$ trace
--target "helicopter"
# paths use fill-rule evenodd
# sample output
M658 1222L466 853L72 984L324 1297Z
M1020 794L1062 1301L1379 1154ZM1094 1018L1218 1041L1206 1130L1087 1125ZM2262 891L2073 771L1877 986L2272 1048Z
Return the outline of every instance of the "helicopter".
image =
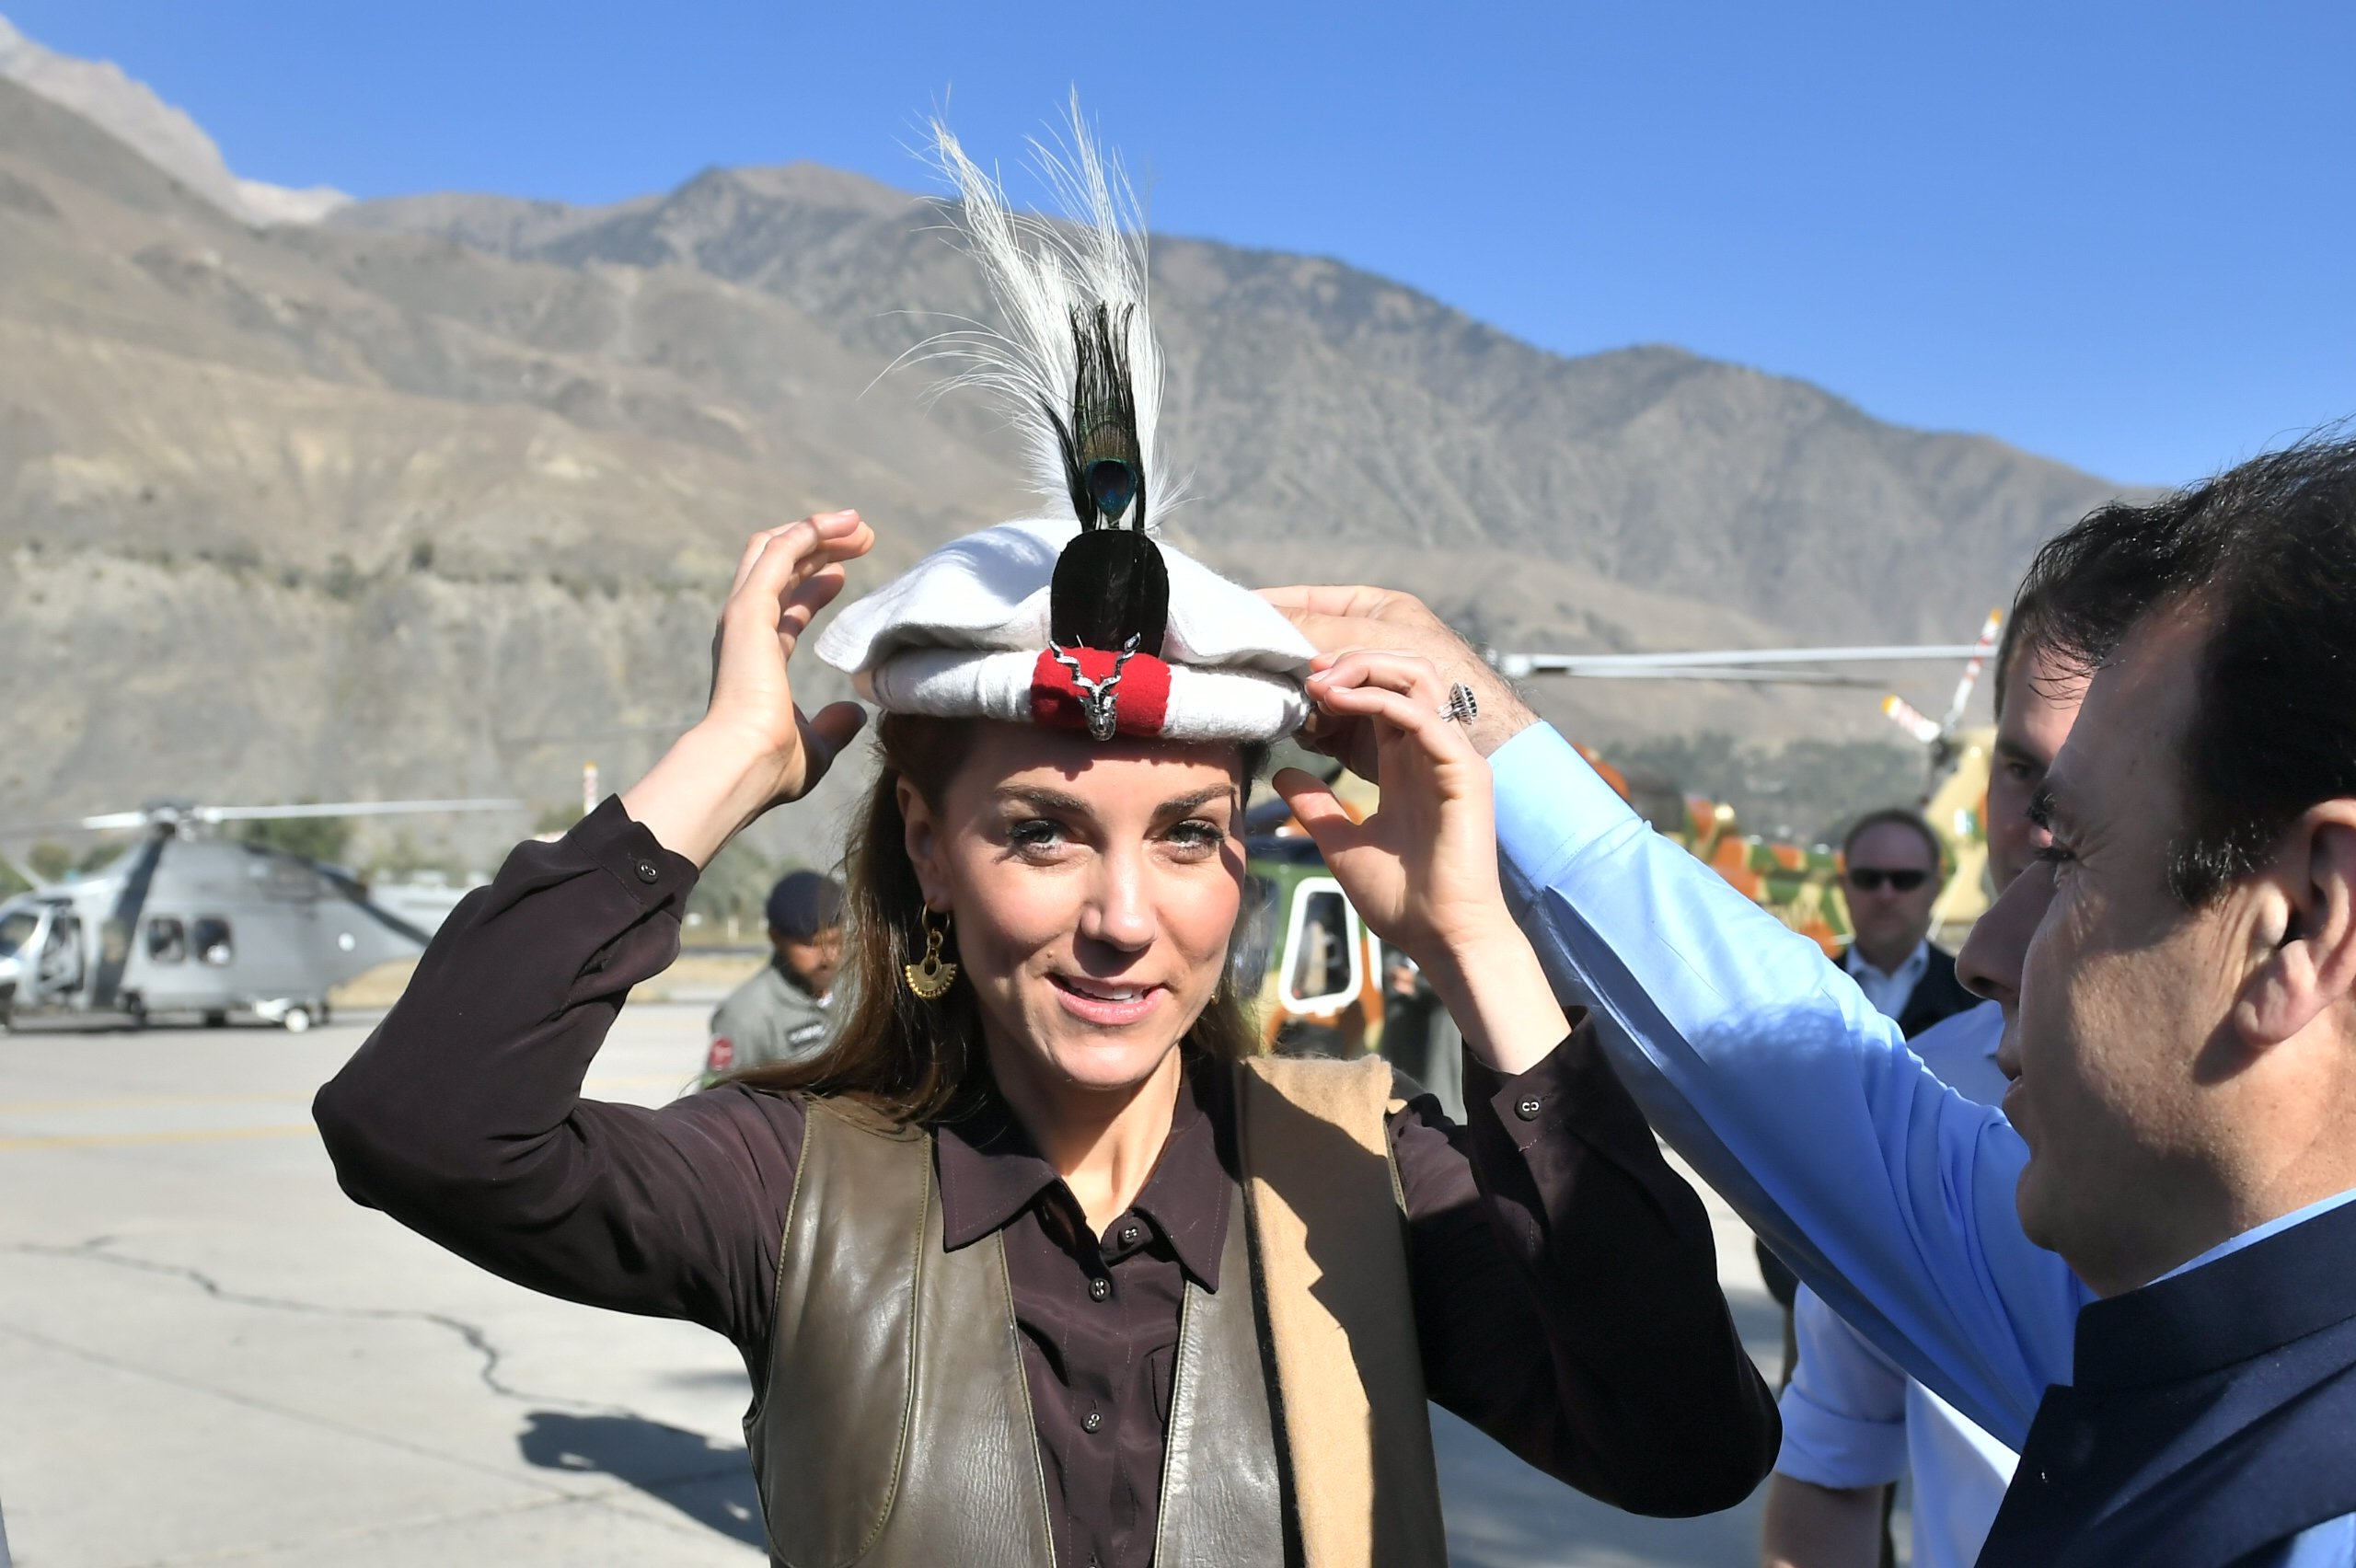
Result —
M1948 946L1989 907L1992 889L1988 877L1985 807L1994 742L1993 727L1959 728L1969 697L1997 640L2003 617L2002 608L1991 609L1945 716L1934 721L1894 693L1884 698L1881 710L1926 750L1925 781L1919 801L1924 818L1943 840L1949 873L1932 912L1933 930Z
M376 964L422 952L428 934L370 899L366 888L348 872L276 849L218 836L222 824L284 819L521 809L517 800L343 802L277 806L216 806L167 801L129 811L0 829L6 836L58 830L140 830L140 840L109 863L77 878L42 883L0 904L0 1028L14 1030L28 1022L102 1020L138 1029L160 1014L191 1015L214 1028L243 1013L298 1034L329 1019L329 990Z
M1257 998L1265 1046L1349 1055L1378 1047L1384 1016L1382 944L1353 909L1311 839L1280 801L1266 801L1246 813L1246 906L1232 953L1231 982ZM1992 732L1957 728L2002 625L1996 610L1973 643L1724 651L1623 655L1489 654L1489 662L1510 678L1553 674L1587 678L1674 679L1866 686L1874 683L1845 671L1846 665L1965 661L1965 670L1944 721L1932 721L1894 696L1882 706L1931 750L1923 809L1946 843L1950 874L1933 914L1935 929L1967 926L1986 907L1984 802ZM1743 834L1731 805L1679 791L1671 782L1577 745L1580 755L1655 830L1680 844L1739 892L1832 955L1845 944L1851 931L1837 853L1830 847L1779 843ZM1379 802L1378 787L1321 758L1288 758L1325 778L1346 810L1362 820Z
M1958 727L1998 639L2004 612L1992 608L1973 642L1607 655L1492 654L1491 662L1508 676L1556 674L1592 678L1646 678L1865 686L1873 683L1849 672L1848 666L1963 660L1964 667L1943 719L1932 720L1894 693L1882 700L1881 710L1926 748L1925 781L1916 802L1941 840L1947 873L1932 913L1934 933L1951 944L1985 911L1989 902L1984 808L1993 730ZM1846 941L1850 928L1836 854L1827 847L1775 843L1740 833L1730 809L1694 798L1689 822L1648 805L1636 784L1582 746L1589 763L1660 832L1681 842L1738 889L1834 954Z

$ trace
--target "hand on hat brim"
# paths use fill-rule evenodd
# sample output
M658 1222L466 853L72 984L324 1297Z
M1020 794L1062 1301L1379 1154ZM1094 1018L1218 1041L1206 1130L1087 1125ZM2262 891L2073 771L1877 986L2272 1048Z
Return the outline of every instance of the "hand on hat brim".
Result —
M1284 613L1321 652L1315 667L1325 669L1339 656L1357 651L1393 651L1426 659L1438 673L1443 687L1460 682L1474 690L1479 717L1467 729L1474 746L1484 756L1538 719L1508 684L1470 645L1414 594L1366 585L1295 585L1258 590L1260 595ZM1318 710L1300 732L1302 744L1339 760L1366 778L1375 778L1380 755L1372 733L1362 721Z
M1310 679L1309 696L1320 712L1360 724L1375 744L1383 787L1379 810L1363 821L1354 821L1329 787L1301 770L1285 769L1272 781L1317 845L1354 907L1375 931L1426 964L1446 962L1446 951L1492 931L1507 915L1496 866L1492 785L1488 768L1460 725L1439 716L1447 687L1429 661L1402 653L1357 652Z
M1515 925L1504 899L1497 867L1492 782L1487 765L1460 723L1441 716L1448 686L1432 662L1402 653L1357 651L1333 660L1309 682L1309 695L1321 711L1361 725L1373 738L1383 784L1379 810L1356 822L1328 786L1301 770L1282 769L1272 782L1316 844L1351 904L1377 934L1404 949L1431 979L1476 1055L1499 1073L1517 1074L1535 1065L1565 1037L1568 1024L1529 942Z

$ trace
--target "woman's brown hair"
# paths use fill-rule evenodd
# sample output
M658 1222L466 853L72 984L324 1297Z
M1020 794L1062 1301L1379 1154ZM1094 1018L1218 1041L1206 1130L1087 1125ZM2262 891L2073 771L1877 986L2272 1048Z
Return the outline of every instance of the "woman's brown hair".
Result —
M969 1108L985 1077L980 1017L970 984L957 984L936 1001L920 1000L905 985L904 967L922 955L923 893L906 848L906 827L896 787L905 777L922 798L935 805L971 750L976 721L887 713L877 726L878 774L849 834L845 864L846 973L840 983L849 1009L838 1036L826 1051L806 1061L750 1069L732 1080L764 1089L852 1097L895 1123L929 1123L957 1115ZM1257 976L1227 978L1184 1037L1185 1045L1228 1058L1253 1054L1259 1044L1241 993L1257 988ZM1260 759L1257 747L1245 748L1241 777L1246 799Z

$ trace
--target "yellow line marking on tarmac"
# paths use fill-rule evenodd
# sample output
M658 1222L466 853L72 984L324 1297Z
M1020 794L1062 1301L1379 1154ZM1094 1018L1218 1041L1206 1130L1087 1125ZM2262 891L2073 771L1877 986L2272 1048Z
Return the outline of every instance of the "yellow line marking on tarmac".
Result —
M81 1111L193 1105L310 1103L317 1090L294 1094L275 1093L105 1097L40 1101L0 1102L0 1116L52 1113ZM660 1085L675 1086L696 1076L692 1072L685 1074L647 1074L593 1077L583 1084L585 1092Z
M259 1092L246 1095L195 1095L103 1097L42 1101L0 1102L0 1115L49 1113L87 1110L144 1108L180 1105L307 1103L312 1097L310 1093L295 1094Z
M135 1133L68 1135L0 1138L0 1151L32 1149L140 1146L181 1143L234 1141L294 1136L315 1136L316 1128L308 1124L272 1126L174 1130Z

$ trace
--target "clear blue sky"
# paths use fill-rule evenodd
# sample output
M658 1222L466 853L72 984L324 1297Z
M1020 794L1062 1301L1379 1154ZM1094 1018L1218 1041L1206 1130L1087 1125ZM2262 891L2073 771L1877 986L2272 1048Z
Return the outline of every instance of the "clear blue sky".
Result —
M365 196L457 188L595 202L670 187L706 165L814 160L919 188L926 176L907 153L925 113L942 103L970 148L1011 164L1073 85L1146 190L1158 230L1332 255L1404 281L1537 343L1569 353L1656 340L1816 381L1885 419L1983 432L2129 481L2184 480L2356 406L2356 5L2309 3L1616 5L940 4L540 0L0 0L0 12L52 49L114 60L200 119L240 173L289 184L330 183Z

